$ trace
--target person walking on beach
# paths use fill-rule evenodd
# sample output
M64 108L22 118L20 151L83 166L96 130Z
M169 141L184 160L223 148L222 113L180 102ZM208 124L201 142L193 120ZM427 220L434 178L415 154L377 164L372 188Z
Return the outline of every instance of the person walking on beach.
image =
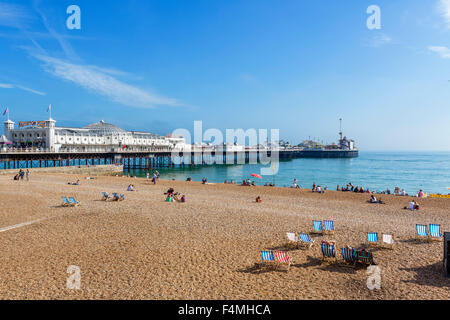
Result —
M155 185L156 183L157 177L156 173L154 173L152 179L153 184Z
M26 180L29 181L29 177L30 173L28 169L27 168L26 175Z

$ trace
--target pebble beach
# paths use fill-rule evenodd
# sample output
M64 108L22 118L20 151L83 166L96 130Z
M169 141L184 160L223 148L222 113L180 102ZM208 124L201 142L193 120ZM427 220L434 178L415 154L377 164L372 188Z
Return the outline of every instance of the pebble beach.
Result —
M273 299L277 300L330 299L359 300L450 299L450 278L445 278L443 272L443 243L438 241L428 242L415 240L415 224L440 224L443 232L450 231L450 199L429 198L419 199L420 211L403 210L412 197L380 195L385 204L367 204L370 195L328 191L324 194L313 193L309 190L259 186L253 187L178 181L160 181L154 186L149 180L138 178L102 176L87 181L85 176L53 173L32 173L30 181L13 181L12 176L0 176L0 299L223 299ZM365 244L366 232L394 234L395 250L373 249L374 259L381 272L381 289L368 290L366 267L352 268L338 262L322 262L321 240L335 240L338 248L349 246L361 247ZM310 234L315 243L309 250L287 247L286 232L311 232L313 220L334 220L336 232L331 235ZM286 250L293 261L289 270L262 267L260 250ZM80 290L67 289L68 266L78 266L81 272ZM163 194L170 188L186 196L187 203L167 203ZM126 200L120 202L102 201L102 192L126 194ZM61 196L71 196L82 203L76 207L62 207ZM128 184L133 184L138 191L126 192ZM66 184L79 179L82 185L76 186ZM256 196L262 197L262 203L255 203Z

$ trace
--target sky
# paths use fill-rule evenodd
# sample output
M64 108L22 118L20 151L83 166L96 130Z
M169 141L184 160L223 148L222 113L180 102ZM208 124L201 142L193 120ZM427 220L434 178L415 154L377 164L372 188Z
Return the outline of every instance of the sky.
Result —
M64 1L36 0L0 1L0 112L8 107L12 121L44 120L48 118L47 107L52 104L52 116L59 126L79 127L103 120L129 130L141 130L164 135L182 127L192 132L195 120L202 121L204 130L216 127L225 134L225 129L280 129L280 138L296 144L309 137L328 143L338 141L339 119L343 119L343 134L353 139L361 150L396 151L450 151L450 0L349 0L345 1L317 0L194 0L190 1L158 0L78 0ZM366 11L371 4L380 7L380 29L368 29L367 21L373 14ZM80 29L68 29L67 22L74 11L66 11L71 4L80 7Z

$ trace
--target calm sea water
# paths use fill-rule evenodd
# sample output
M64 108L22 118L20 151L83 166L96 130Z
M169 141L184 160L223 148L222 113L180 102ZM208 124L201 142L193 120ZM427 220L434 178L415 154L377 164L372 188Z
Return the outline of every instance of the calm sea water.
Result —
M186 180L189 176L195 181L200 181L205 177L211 182L222 183L227 179L232 179L237 182L250 178L258 185L263 185L267 182L273 182L278 186L291 186L294 177L302 188L310 188L314 181L317 185L328 186L330 190L335 190L337 185L345 185L350 181L356 186L363 186L371 190L382 191L389 187L392 192L395 187L403 188L409 193L417 193L421 188L426 192L446 194L450 192L447 188L450 187L450 152L431 152L427 153L399 152L367 152L361 151L359 158L349 159L295 159L291 161L280 162L279 171L275 176L265 176L261 179L251 178L250 174L255 173L260 174L261 165L219 165L190 168L159 169L161 179L172 180ZM146 175L146 171L136 170L129 173L141 177Z

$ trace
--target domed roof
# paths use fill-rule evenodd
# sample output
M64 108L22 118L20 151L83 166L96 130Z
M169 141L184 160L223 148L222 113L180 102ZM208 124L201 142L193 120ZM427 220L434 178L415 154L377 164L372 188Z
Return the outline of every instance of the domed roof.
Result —
M107 123L102 120L100 122L89 125L83 128L88 129L95 133L100 135L104 135L118 133L127 133L127 131L115 125Z

